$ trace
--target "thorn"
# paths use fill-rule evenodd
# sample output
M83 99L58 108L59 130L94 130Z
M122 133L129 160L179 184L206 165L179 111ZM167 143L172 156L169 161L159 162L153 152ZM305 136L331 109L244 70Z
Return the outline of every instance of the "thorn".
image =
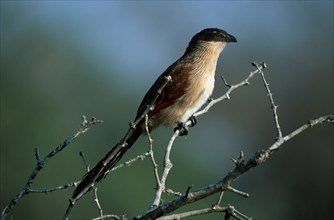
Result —
M258 67L258 65L256 61L252 61L254 62L251 62L251 65L255 67Z
M240 167L242 164L243 166L243 164L245 160L244 159L244 155L243 151L240 151L240 154L238 159L234 159L234 158L231 159L234 164L238 167Z
M226 80L222 74L221 76L220 76L224 83L224 85L228 87L229 88L233 87L231 86L233 85L228 84Z
M190 190L195 186L193 184L188 186L186 191L185 196L187 198L190 192Z
M136 124L134 122L130 122L129 125L130 128L135 129L136 128Z
M267 65L264 61L261 65L261 66L263 69L267 68Z

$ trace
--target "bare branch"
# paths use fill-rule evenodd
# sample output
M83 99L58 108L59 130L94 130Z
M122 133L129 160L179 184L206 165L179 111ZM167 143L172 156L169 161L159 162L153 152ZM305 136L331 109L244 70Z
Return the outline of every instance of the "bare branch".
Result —
M240 87L247 85L251 84L250 83L249 81L255 74L260 73L261 70L267 67L265 66L258 66L260 67L255 70L250 72L248 76L245 79L238 83L233 85L228 84L225 79L226 78L222 77L223 80L225 85L230 88L228 90L224 95L223 95L215 99L211 99L209 103L201 110L195 113L194 116L196 117L205 113L209 111L210 108L216 104L221 101L230 99L230 95L232 92ZM186 124L190 124L189 120Z
M221 212L212 208L203 208L205 209L201 209L187 212L176 214L165 216L159 218L156 220L172 220L185 218L190 217L206 214L212 213L215 212Z
M94 201L96 204L98 208L100 215L100 217L103 217L103 210L100 204L97 193L98 188L96 187L92 188L94 189L94 197L95 197Z
M231 192L235 193L246 198L250 197L249 196L249 193L243 192L234 188L230 186L229 186L225 188L227 189L225 190L227 190Z
M270 101L271 107L273 111L273 116L275 123L277 131L277 139L281 139L282 137L282 133L281 128L279 122L277 111L278 105L276 105L273 98L273 93L272 95L271 91L269 87L269 84L266 79L262 70L263 67L264 68L266 68L268 66L264 63L263 63L259 66L256 62L252 62L252 65L256 67L259 71L263 82L265 87ZM261 65L262 67L261 69Z
M49 192L67 188L71 183L65 185L61 187L57 187L46 190L32 190L31 188L32 184L38 173L50 159L60 152L78 137L83 134L87 132L91 127L93 125L104 122L102 120L98 120L93 116L89 122L83 114L82 118L83 120L79 129L79 130L72 135L67 138L44 158L41 158L38 148L35 149L35 155L37 163L34 169L23 187L18 193L2 211L0 220L4 220L8 214L24 196L32 192L36 193L40 191L41 192L49 191Z
M284 136L284 137L277 141L269 148L270 152L277 150L278 150L281 145L292 138L309 128L320 124L326 122L333 124L334 124L334 116L332 115L325 115L327 116L322 116L318 118L313 120L308 120L310 121L306 124L305 124L289 134L289 135Z
M206 208L182 213L165 216L159 218L156 220L170 220L179 219L196 216L201 215L208 214L216 212L221 212L225 213L225 219L229 219L231 216L239 220L248 220L252 218L249 218L245 215L238 211L232 206L229 205L228 207L221 207L217 205L215 205L210 208Z
M225 191L221 191L220 195L217 202L216 201L216 205L220 205L223 198L224 194Z
M48 193L52 192L66 189L70 187L76 186L80 181L75 181L77 182L73 182L65 184L60 186L44 189L30 189L32 188L27 189L27 192L30 193Z
M234 217L235 219L242 220L250 220L253 218L250 218L240 212L233 207L234 206L228 205L228 207L213 207L219 210L220 209L224 210L225 209L226 214L225 219L229 219L230 216Z
M116 215L109 214L105 215L99 217L91 219L94 220L102 220L108 218L114 219L117 220L126 220L125 216L123 215L120 216Z
M284 137L282 139L278 140L270 147L266 150L261 151L256 153L252 158L236 167L231 171L221 180L215 183L201 188L192 192L189 192L188 196L183 196L170 201L152 210L141 216L136 217L133 219L155 219L173 211L187 204L193 203L199 200L221 191L223 190L227 190L228 188L235 179L244 173L258 166L266 161L274 151L278 149L283 143L301 133L307 129L321 124L325 122L329 123L334 124L334 115L328 115L326 116L322 116L316 119L310 121Z
M159 177L158 168L158 164L157 164L154 156L153 145L153 139L151 137L148 126L148 116L146 113L145 121L145 125L146 133L148 138L149 144L149 153L151 161L153 166L155 179L156 180L157 188L161 185Z
M131 165L135 162L140 160L144 160L146 157L150 156L150 153L149 152L145 152L141 154L131 159L130 159L127 161L114 167L113 167L111 171L114 171L125 166L129 166Z
M173 144L175 140L179 135L179 131L180 132L177 128L174 133L169 142L166 149L164 161L164 168L162 176L160 180L160 185L159 183L158 188L156 191L155 197L153 203L150 208L149 210L151 210L159 206L161 201L161 196L164 191L165 191L166 187L165 185L169 172L171 169L173 165L170 160L170 154L172 147Z

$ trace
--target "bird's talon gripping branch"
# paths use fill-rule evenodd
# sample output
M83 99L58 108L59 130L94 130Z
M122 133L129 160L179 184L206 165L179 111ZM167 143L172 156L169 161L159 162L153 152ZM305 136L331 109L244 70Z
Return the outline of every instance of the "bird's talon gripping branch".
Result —
M196 125L198 121L196 117L194 115L190 117L189 120L191 123L189 126L190 127L192 127Z
M179 122L177 126L174 128L174 132L176 132L176 130L179 130L179 136L185 136L187 135L189 131L189 127L186 123L182 122Z
M185 136L187 135L189 131L189 127L192 127L196 125L198 121L196 117L193 115L188 119L190 122L189 126L187 123L188 122L179 122L177 126L174 129L174 133L177 130L179 130L179 136Z

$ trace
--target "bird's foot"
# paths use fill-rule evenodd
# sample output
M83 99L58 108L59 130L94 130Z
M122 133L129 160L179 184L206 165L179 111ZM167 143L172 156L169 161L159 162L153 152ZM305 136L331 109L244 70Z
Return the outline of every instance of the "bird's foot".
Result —
M187 124L186 126L186 123L182 122L179 122L177 126L174 128L174 132L177 132L175 131L179 130L179 136L186 136L188 133L189 128Z
M190 120L191 124L190 123L189 127L192 127L196 125L198 121L196 117L195 116L191 116L188 120Z
M191 116L189 119L189 120L191 123L192 124L188 125L187 124L183 122L179 122L177 126L174 129L174 133L177 130L179 130L179 136L186 136L188 134L189 128L190 127L192 127L196 125L197 123L198 122L196 117L195 116Z

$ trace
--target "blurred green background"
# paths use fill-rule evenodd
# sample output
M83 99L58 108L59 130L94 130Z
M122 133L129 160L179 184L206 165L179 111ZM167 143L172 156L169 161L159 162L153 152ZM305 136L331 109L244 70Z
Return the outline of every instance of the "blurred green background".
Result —
M46 155L79 127L81 114L104 120L103 124L96 126L49 162L36 178L32 188L49 188L80 179L86 171L78 152L83 151L92 167L123 135L135 115L136 109L146 91L160 73L183 54L188 42L194 34L206 27L222 28L237 37L239 43L228 45L218 63L215 97L227 90L218 76L223 74L229 83L235 83L247 76L251 69L251 61L265 61L270 67L265 71L277 104L282 130L285 135L311 119L334 112L333 35L333 1L267 1L179 2L49 1L1 1L1 172L0 209L4 208L22 187L35 165L34 148L38 147L42 156ZM222 205L231 204L244 213L257 219L333 219L334 198L333 193L333 126L325 124L309 130L290 141L266 163L239 178L233 185L237 188L250 193L251 197L247 199L226 192ZM173 168L166 185L176 191L184 192L188 185L194 184L195 189L220 180L233 166L229 158L236 158L242 149L249 158L256 151L269 146L274 142L275 132L270 105L260 77L251 79L251 84L236 91L229 100L219 104L202 117L187 137L177 138L172 153ZM146 159L110 174L99 186L100 201L105 213L125 214L128 218L143 213L153 201L155 184L150 161ZM21 200L10 215L14 219L59 219L63 216L73 189L46 194L31 194ZM99 216L91 193L79 201L72 213L72 219L86 219ZM166 144L173 130L162 128L153 133L155 152L160 165ZM124 158L128 159L148 149L147 140L143 137ZM218 199L216 195L197 204L186 207L180 211L209 207ZM221 214L213 214L192 219L223 219ZM164 196L165 201L174 197Z

